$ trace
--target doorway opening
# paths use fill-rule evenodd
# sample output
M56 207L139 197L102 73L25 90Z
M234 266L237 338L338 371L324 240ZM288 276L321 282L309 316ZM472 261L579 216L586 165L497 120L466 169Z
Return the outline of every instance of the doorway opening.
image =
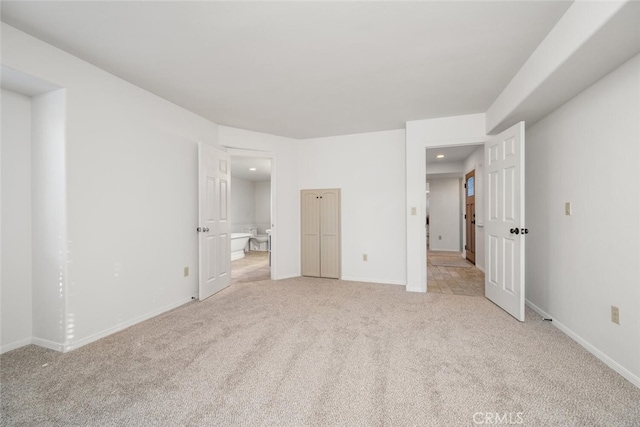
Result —
M271 279L271 265L272 199L272 159L262 157L231 155L231 181L230 204L231 236L231 283L252 282Z
M461 145L426 149L426 202L425 211L427 259L427 292L477 296L484 296L484 243L481 218L477 211L482 208L481 200L482 196L480 176L484 159L484 145ZM469 200L467 198L468 176L473 176L473 212L467 212ZM471 248L470 252L473 259L469 261L467 254L467 247Z

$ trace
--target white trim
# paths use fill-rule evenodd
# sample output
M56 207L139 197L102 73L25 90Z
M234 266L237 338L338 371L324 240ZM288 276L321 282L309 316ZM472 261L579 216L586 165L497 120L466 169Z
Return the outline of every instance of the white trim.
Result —
M527 306L543 317L548 319L552 319L551 324L571 338L604 363L637 387L640 388L640 378L612 359L600 350L567 327L530 301L527 298L525 301Z
M31 337L31 344L38 345L38 346L46 348L60 352L64 352L64 344L62 343L58 343L51 341L35 337Z
M4 354L5 353L16 349L27 345L32 344L32 340L29 336L29 338L26 338L22 339L6 344L0 348L0 354Z
M348 281L361 282L382 284L395 285L406 286L406 282L402 281L395 280L379 279L365 278L361 278L349 276L344 276L339 280Z
M406 289L407 292L425 293L427 293L427 290L422 288L408 287Z
M59 350L64 352L71 351L93 342L134 325L157 316L163 313L178 307L194 300L193 296L183 299L132 319L84 338L76 341L70 341L64 348ZM33 344L37 344L35 340Z

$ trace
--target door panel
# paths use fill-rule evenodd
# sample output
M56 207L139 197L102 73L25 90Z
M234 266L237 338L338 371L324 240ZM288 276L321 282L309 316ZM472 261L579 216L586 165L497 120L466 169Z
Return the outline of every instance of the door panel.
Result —
M524 235L518 231L524 228L524 123L521 122L485 143L485 156L487 189L485 210L487 220L485 225L487 264L485 283L485 296L519 320L524 322L524 299L525 295L524 268Z
M340 278L340 260L341 256L340 239L340 190L322 190L320 193L321 243L321 277L336 278Z
M476 250L475 231L476 218L475 209L475 170L473 170L465 175L465 224L466 234L465 251L466 259L474 264L475 264L475 254Z
M223 151L205 144L199 144L199 256L200 261L199 270L199 299L202 300L227 287L230 283L230 249L229 192L230 175L229 170L230 156Z
M301 266L301 274L304 276L320 277L320 226L320 195L318 191L310 190L303 190L301 193L301 239L302 243Z

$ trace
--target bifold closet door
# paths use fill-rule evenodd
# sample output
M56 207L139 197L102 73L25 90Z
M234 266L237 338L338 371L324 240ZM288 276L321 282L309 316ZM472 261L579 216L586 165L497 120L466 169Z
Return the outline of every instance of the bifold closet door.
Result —
M302 275L307 276L333 278L340 278L341 270L341 262L340 189L324 189L320 190L301 190L301 203Z
M301 268L303 276L320 277L320 205L319 192L312 190L301 190Z

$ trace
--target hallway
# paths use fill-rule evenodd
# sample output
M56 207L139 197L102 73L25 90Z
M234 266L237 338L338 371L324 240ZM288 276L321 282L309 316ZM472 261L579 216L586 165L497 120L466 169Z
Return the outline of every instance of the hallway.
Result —
M427 291L431 293L437 293L461 295L474 296L484 296L484 273L465 259L457 252L433 251L428 251L427 256Z

